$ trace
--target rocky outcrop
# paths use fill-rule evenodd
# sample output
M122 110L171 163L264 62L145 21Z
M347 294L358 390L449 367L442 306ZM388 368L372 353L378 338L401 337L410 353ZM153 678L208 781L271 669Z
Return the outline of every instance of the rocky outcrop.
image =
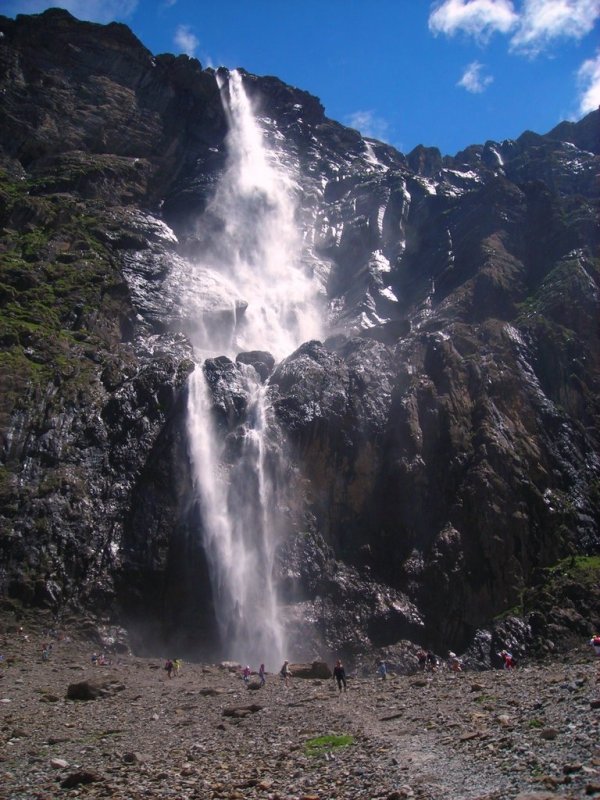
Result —
M529 595L540 587L540 571L571 555L594 556L600 542L600 271L597 224L599 112L542 135L526 132L518 140L477 144L452 157L422 146L405 155L326 118L319 100L276 79L243 74L244 85L265 119L265 137L284 157L297 182L305 268L317 278L329 306L325 341L307 342L277 365L265 341L260 350L212 358L204 365L227 458L233 458L249 401L242 371L253 368L266 385L274 417L273 447L287 456L286 534L276 558L287 625L306 646L305 660L319 655L322 648L356 652L409 639L440 648L496 647L490 620L510 610L525 617L522 638L539 645L550 626L559 640L569 626L547 600L536 606ZM207 238L197 224L225 166L227 125L215 72L184 56L152 55L123 25L93 26L56 9L37 16L0 17L0 225L0 323L0 592L23 603L89 609L130 624L139 648L169 638L187 650L212 646L214 613L186 440L186 385L194 366L190 341L199 323L188 308L201 309L206 319L243 318L248 300L236 295L227 298L196 264ZM600 620L575 597L571 617L578 632ZM195 303L181 303L182 286Z

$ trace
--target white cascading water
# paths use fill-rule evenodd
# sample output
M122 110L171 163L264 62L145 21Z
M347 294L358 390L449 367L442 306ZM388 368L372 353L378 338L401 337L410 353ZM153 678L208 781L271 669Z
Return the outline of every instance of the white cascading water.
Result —
M204 545L209 563L216 615L225 657L256 665L264 661L272 669L284 658L286 645L273 575L278 530L276 464L268 439L271 413L267 387L261 383L253 367L240 365L240 378L249 400L235 463L223 463L223 446L212 416L212 398L202 364L205 358L223 354L233 358L239 351L268 350L279 360L304 341L320 336L319 288L301 267L302 245L295 221L295 181L284 163L285 153L267 145L244 89L240 73L234 72L220 86L229 124L227 165L199 226L198 236L203 243L203 262L196 265L195 288L190 297L188 316L192 318L193 342L198 365L190 380L188 428L195 483L202 514Z

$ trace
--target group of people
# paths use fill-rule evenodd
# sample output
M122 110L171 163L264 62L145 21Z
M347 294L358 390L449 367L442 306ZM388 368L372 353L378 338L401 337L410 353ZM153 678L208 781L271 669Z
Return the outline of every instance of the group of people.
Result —
M175 659L168 659L165 664L164 668L167 673L169 679L178 676L179 672L181 668L181 660L177 658Z
M264 663L261 663L258 673L259 685L261 689L266 683L266 674L265 667ZM250 677L252 673L250 666L246 665L242 671L242 678L247 687L250 681Z
M104 652L100 654L94 652L91 656L91 662L93 666L112 666L112 659Z
M417 653L417 658L419 670L423 672L436 672L438 667L438 660L436 655L430 650L420 649ZM455 657L455 654L451 654Z

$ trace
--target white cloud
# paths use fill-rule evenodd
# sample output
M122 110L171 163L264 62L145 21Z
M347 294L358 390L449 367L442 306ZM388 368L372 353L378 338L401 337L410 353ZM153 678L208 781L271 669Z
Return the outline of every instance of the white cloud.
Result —
M443 0L429 16L429 27L433 34L441 33L451 36L458 32L463 32L481 41L486 41L494 32L507 33L516 25L518 18L511 0Z
M374 111L370 110L364 111L357 111L345 118L345 124L360 131L363 136L383 140L384 141L389 129L388 121L376 115Z
M471 93L482 93L493 80L492 76L483 74L484 67L481 63L474 61L467 66L461 78L456 84L462 87Z
M127 20L134 12L138 4L138 0L60 0L60 3L55 0L13 0L0 10L5 14L31 14L40 13L47 9L58 5L69 12L78 19L102 23L107 23L117 20Z
M176 30L174 38L174 43L179 49L179 51L193 57L199 45L199 41L196 35L192 31L190 27L186 25L179 25Z
M596 54L595 58L588 59L583 63L578 71L577 76L578 84L580 89L579 104L579 110L582 115L597 109L600 105L600 49Z
M429 29L436 35L440 33L450 36L461 32L485 44L493 33L512 34L510 41L511 50L534 56L549 46L553 41L561 38L580 39L591 32L600 15L600 0L523 0L519 11L515 10L513 0L444 0L436 5L429 18Z
M544 49L554 40L561 38L581 39L592 30L596 21L600 15L600 0L524 0L517 30L511 40L511 48L534 56Z

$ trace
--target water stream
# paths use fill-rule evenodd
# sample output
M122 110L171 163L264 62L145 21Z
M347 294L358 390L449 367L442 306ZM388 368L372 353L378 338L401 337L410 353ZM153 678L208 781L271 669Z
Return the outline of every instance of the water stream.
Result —
M239 365L238 387L248 398L245 416L236 433L238 443L235 459L225 453L225 441L214 420L211 390L206 378L205 359L224 354L233 359L239 351L267 350L280 360L303 341L320 335L319 288L302 267L302 239L295 220L296 181L287 166L280 136L278 146L267 145L264 131L254 113L240 74L234 71L219 85L229 123L226 167L198 227L198 236L203 243L203 260L196 265L195 286L199 279L206 291L190 293L189 316L193 318L192 336L197 366L189 382L188 431L196 491L201 510L203 543L210 568L212 589L223 656L256 666L261 662L274 669L285 654L286 645L274 577L275 552L281 532L279 455L273 444L268 385L263 384L252 366ZM269 120L262 120L262 126L274 124Z

